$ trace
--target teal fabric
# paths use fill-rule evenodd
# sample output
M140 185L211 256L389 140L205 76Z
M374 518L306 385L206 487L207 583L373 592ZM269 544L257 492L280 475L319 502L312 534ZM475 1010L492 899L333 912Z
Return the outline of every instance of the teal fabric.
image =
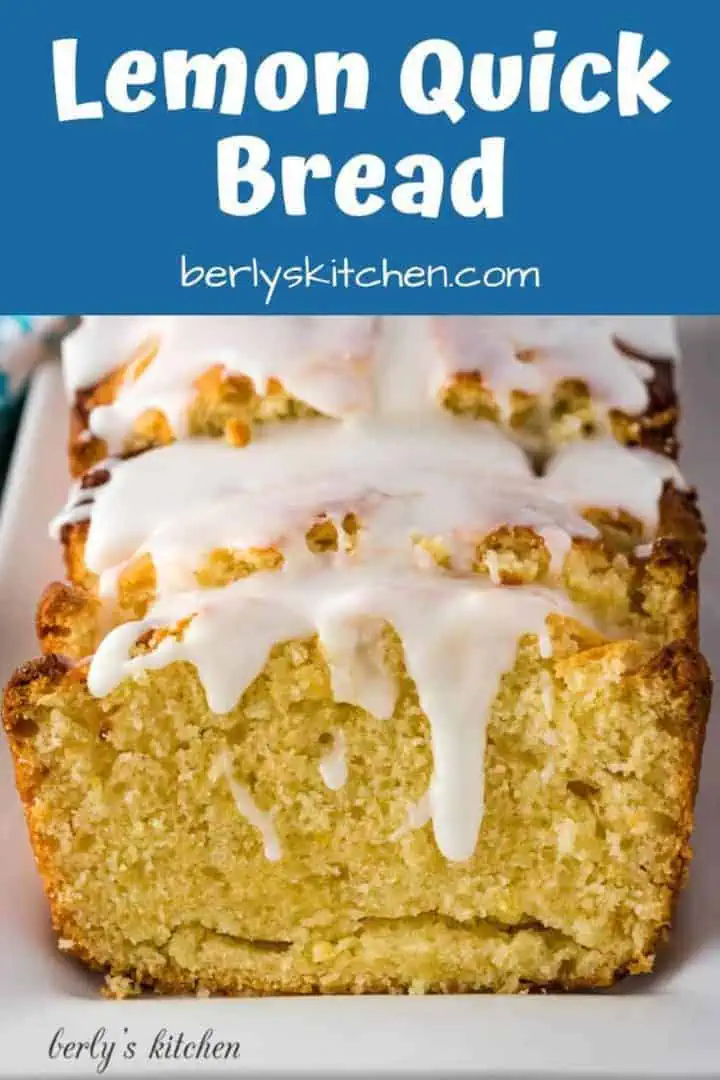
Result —
M5 479L25 394L11 394L7 378L0 370L0 489ZM31 331L32 327L31 316L4 316L0 321L0 346L7 348L21 336Z
M0 488L4 482L16 433L21 412L24 394L12 400L2 391L4 386L0 385ZM0 381L4 383L4 377L0 377Z

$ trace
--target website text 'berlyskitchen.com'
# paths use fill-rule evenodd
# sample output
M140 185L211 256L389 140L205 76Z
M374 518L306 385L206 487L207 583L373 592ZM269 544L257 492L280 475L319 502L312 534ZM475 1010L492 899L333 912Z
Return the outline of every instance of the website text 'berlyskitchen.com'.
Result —
M183 288L202 288L259 289L264 291L264 304L269 307L278 291L300 288L325 287L342 290L379 288L384 289L425 288L429 289L468 288L541 288L541 272L538 266L521 267L495 266L482 268L475 265L453 267L443 264L434 264L397 266L384 257L376 263L354 266L347 256L314 263L307 255L295 264L263 265L255 256L245 263L236 265L204 265L196 262L183 253L180 257L180 283Z

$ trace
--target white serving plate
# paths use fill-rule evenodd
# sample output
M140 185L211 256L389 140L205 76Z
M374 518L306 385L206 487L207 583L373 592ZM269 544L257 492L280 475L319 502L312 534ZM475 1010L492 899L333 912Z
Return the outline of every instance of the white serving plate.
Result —
M4 740L0 740L0 1077L97 1076L99 1061L50 1059L49 1046L55 1031L64 1027L66 1040L87 1041L102 1027L117 1046L106 1076L239 1075L470 1075L484 1077L720 1077L720 734L715 717L707 741L695 839L696 856L690 886L683 897L672 942L664 952L655 975L626 981L615 992L591 995L321 998L252 1000L143 998L116 1003L98 997L99 981L55 950L40 884L33 865ZM56 546L47 539L46 522L63 501L66 487L65 436L67 415L58 370L51 365L40 370L31 391L0 522L0 683L20 661L35 655L34 606L43 586L61 572ZM685 472L700 488L711 534L720 535L720 334L715 327L717 355L713 357L707 325L686 326ZM149 1060L146 1053L161 1028L194 1040L211 1027L215 1038L240 1043L238 1061ZM712 663L720 654L720 550L713 546L703 566L704 648ZM137 1058L125 1062L121 1051L129 1038L137 1043Z

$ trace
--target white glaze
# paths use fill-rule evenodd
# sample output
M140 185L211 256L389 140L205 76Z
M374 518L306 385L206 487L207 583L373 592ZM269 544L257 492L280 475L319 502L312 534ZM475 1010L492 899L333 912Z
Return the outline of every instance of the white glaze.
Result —
M484 561L488 570L489 577L493 584L497 585L501 584L500 567L498 553L490 548L485 554Z
M416 803L410 804L407 808L405 822L391 835L390 839L396 841L413 832L424 827L432 819L432 810L430 800L430 794L428 790Z
M261 810L255 803L246 787L234 778L231 759L227 750L218 754L211 765L209 777L213 784L222 776L228 784L236 806L241 815L260 833L265 856L268 861L278 861L282 855L281 847L272 814Z
M651 538L657 525L659 501L665 482L670 481L677 489L684 490L686 485L680 469L673 461L664 456L643 448L628 448L610 438L577 441L562 448L549 463L546 474L546 483L558 499L568 498L575 507L625 510L645 524Z
M551 721L553 714L555 697L554 692L554 685L552 677L549 671L546 670L542 672L542 679L541 692L544 711L547 719Z
M341 789L346 784L348 772L346 757L346 739L342 730L338 729L333 732L333 744L329 751L324 755L319 764L319 770L324 783L331 790L336 791Z

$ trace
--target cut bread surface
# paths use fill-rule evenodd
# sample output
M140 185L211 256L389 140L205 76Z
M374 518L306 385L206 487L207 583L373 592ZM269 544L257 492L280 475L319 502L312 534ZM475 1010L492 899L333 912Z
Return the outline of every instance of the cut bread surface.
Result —
M7 690L6 718L36 851L51 899L55 924L68 950L131 981L173 991L203 988L232 992L488 989L516 990L528 985L608 985L621 971L649 969L687 863L693 796L709 690L706 668L694 649L678 645L652 655L633 643L602 644L560 624L554 661L543 660L531 638L522 641L514 667L504 677L488 725L485 812L472 858L456 862L442 857L429 824L407 815L424 797L433 767L428 725L395 637L387 640L387 659L401 684L397 704L389 720L333 701L325 659L313 638L279 645L235 708L222 715L210 712L195 667L183 662L128 680L100 700L89 695L84 671L48 658L21 671ZM348 781L336 791L324 782L321 764L342 731Z

